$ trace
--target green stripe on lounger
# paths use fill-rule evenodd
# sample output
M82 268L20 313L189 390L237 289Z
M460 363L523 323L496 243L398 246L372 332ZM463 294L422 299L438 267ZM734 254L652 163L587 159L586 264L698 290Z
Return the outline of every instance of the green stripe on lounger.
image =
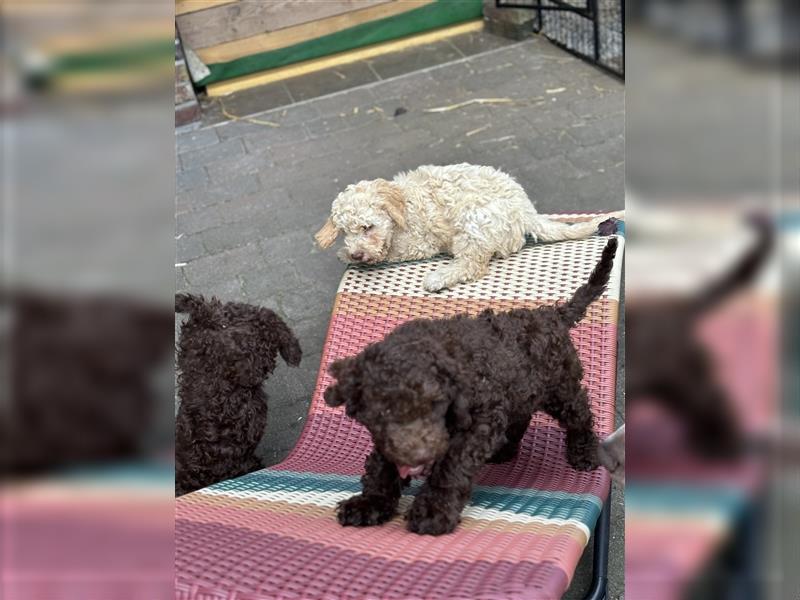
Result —
M228 495L245 498L273 500L276 494L310 494L308 503L331 502L361 491L361 485L359 476L352 476L263 470L217 484L200 491L213 495ZM592 526L600 512L602 504L594 494L575 494L564 492L499 487L475 486L470 503L471 506L519 515L536 516L551 519L571 519ZM404 495L416 495L423 483L416 480L404 491Z

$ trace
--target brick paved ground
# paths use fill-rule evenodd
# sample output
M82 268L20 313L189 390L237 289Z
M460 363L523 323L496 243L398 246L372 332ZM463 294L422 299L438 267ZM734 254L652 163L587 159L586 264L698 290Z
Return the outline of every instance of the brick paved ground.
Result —
M260 450L269 465L279 461L293 446L300 432L313 389L334 296L344 268L332 253L314 248L312 235L325 219L334 196L347 184L366 178L391 178L396 172L429 163L445 164L464 161L501 167L516 177L535 201L540 212L612 211L624 207L624 89L623 84L540 39L532 39L438 66L262 113L256 119L276 123L277 127L240 120L177 135L177 189L177 288L276 308L298 334L305 356L299 370L280 366L266 385L271 399L269 425ZM615 514L611 598L621 597L624 553L621 497L614 495ZM436 115L422 110L479 98L513 98L514 104L472 106ZM572 588L588 585L584 559ZM398 107L407 111L394 117Z

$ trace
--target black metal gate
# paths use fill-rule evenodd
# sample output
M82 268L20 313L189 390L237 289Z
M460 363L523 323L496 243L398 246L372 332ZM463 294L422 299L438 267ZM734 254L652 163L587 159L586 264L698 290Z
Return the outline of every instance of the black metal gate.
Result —
M625 0L496 0L496 7L501 8L518 8L536 11L537 15L534 21L534 31L542 34L559 46L619 76L624 78L625 60Z

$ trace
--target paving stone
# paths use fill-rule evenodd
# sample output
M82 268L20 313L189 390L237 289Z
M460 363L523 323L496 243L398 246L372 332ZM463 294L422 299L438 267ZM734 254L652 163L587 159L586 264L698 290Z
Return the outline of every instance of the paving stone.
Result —
M176 256L178 262L186 262L191 261L207 254L208 253L203 245L201 234L179 234L176 240L176 245L177 249Z
M486 124L487 113L483 106L472 105L446 112L435 113L431 112L425 112L426 109L436 108L451 105L469 98L457 97L424 104L414 104L409 107L409 112L394 120L396 125L405 131L416 130L426 131L436 138L441 137L449 138L453 136L455 130L467 131Z
M438 84L453 82L463 83L469 77L473 76L475 72L468 61L463 61L449 65L448 68L438 68L431 71L429 76Z
M295 102L313 98L373 82L378 80L372 70L362 61L348 64L340 65L333 69L322 71L284 81Z
M472 75L459 83L465 90L471 93L482 92L513 81L517 83L527 75L527 69L523 68L519 68L511 61L497 63L493 64L492 69L486 68L479 70L474 65L470 64L473 71ZM516 87L517 91L526 90L524 87Z
M279 299L280 293L288 289L289 284L296 285L298 281L295 269L290 262L281 263L270 259L268 254L262 254L258 265L252 265L242 271L241 275L243 283L243 289L249 301L261 305L268 306L281 313L282 318L286 316L280 308Z
M625 142L624 137L620 135L612 138L596 146L579 146L572 150L564 154L571 163L583 171L589 173L599 172L620 166L625 161Z
M205 166L212 184L218 185L246 174L258 174L273 167L270 149L261 149L261 150L228 159L211 162Z
M308 133L303 124L297 124L273 128L261 126L255 126L259 129L251 129L252 133L245 136L243 139L248 152L255 153L263 150L267 150L283 144L289 144L304 140L308 138Z
M483 31L472 32L452 37L448 41L460 51L463 55L467 56L485 52L514 44L515 41Z
M334 177L317 177L304 180L300 179L292 186L288 188L289 197L299 209L307 211L315 207L324 212L323 221L327 216L331 203L336 196L347 184L356 181L352 179L344 179L339 182L334 181ZM285 215L293 223L297 223L299 219L305 220L305 216L296 215ZM294 214L300 210L293 210Z
M400 77L380 83L379 85L373 86L372 91L377 100L418 95L422 91L437 84L430 71L423 73L417 73Z
M293 263L296 256L307 254L315 250L313 234L317 229L299 231L293 231L265 238L261 243L262 255L269 260L270 268L277 268L282 263L288 264L289 269L279 267L283 277L290 272L292 273L289 283L296 286L304 284L294 269ZM327 214L323 213L323 222Z
M593 120L599 115L606 116L624 112L624 101L619 93L598 93L590 97L584 97L573 101L568 104L568 108L577 116L589 120Z
M581 147L570 134L568 128L554 129L542 132L532 131L530 135L520 136L520 145L531 158L537 160L545 160L554 156L570 156L577 151L581 149ZM587 170L583 165L576 164L580 169Z
M264 220L263 217L273 218L269 213L274 212L280 207L287 209L286 205L289 201L288 191L273 187L268 187L254 194L241 196L227 201L217 206L221 215L221 222L228 223L234 223L244 221Z
M438 42L413 47L402 51L385 54L366 61L381 79L387 79L436 65L462 58L463 54L453 45L446 40Z
M272 110L262 115L255 115L256 118L262 118L283 125L288 125L309 122L321 116L320 109L316 102L305 102L300 104L295 104L284 107L279 110Z
M259 241L264 233L264 222L268 219L268 215L262 215L260 219L250 219L233 223L228 223L206 230L201 233L203 244L210 254L215 254L219 252L247 245Z
M293 266L299 275L314 282L315 288L320 291L322 297L332 299L338 287L339 282L347 266L339 260L336 255L337 246L324 250L312 245L306 245L304 251L299 251L294 255ZM320 226L324 221L324 216L321 217Z
M219 209L218 205L211 205L194 211L181 212L176 215L176 230L178 234L183 233L189 234L199 232L217 226L222 220L222 214Z
M575 200L583 210L620 210L624 208L624 166L610 168L601 173L596 173L578 180L572 185L572 192ZM590 207L598 207L593 209Z
M575 126L581 126L587 122L586 120L576 116L565 106L555 106L551 103L546 103L540 106L533 106L533 110L525 114L524 118L533 125L534 130L540 133L546 133L554 130L558 131Z
M232 276L223 280L209 283L204 286L203 294L208 298L215 297L224 302L234 301L241 302L246 301L241 282L238 277Z
M277 107L292 103L292 98L283 82L277 82L242 91L220 100L226 111L239 117L245 117Z
M255 269L256 265L260 268L264 263L264 255L259 245L254 243L228 251L203 257L188 263L184 268L184 274L189 284L195 289L203 289L203 286L230 279L232 274L244 272L248 269Z
M332 301L323 297L312 288L305 288L285 291L281 294L281 306L286 315L294 321L311 318L318 314L322 313L332 305Z
M624 114L609 117L579 125L572 126L569 130L570 135L576 139L581 145L586 146L602 143L624 134L625 121Z
M306 123L306 127L309 133L313 137L326 136L336 132L366 125L384 118L383 114L372 109L370 105L366 105L361 107L355 107L349 111L320 118Z
M176 148L178 153L182 153L202 148L216 144L220 141L215 129L202 129L176 135Z
M198 149L185 152L178 155L182 168L186 170L201 166L214 161L222 159L226 159L244 154L245 150L241 140L236 138Z
M187 191L209 184L209 177L204 165L190 169L177 171L176 176L176 186L178 190Z
M258 177L254 175L235 176L222 184L185 192L178 192L176 199L176 208L178 212L191 211L243 195L252 194L261 189Z
M372 91L372 86L355 88L316 99L311 103L318 111L320 116L324 117L350 111L355 107L368 106L375 102L376 98Z
M229 248L235 240L234 235L250 236L257 235L263 238L269 238L290 232L321 226L324 219L308 208L313 205L313 198L302 196L297 199L293 198L287 190L267 187L265 191L252 196L243 197L221 204L220 208L223 213L223 221L236 225L236 227L216 232L216 237ZM322 201L329 204L335 195L335 188L329 183L323 187L325 196ZM275 218L279 214L282 218Z

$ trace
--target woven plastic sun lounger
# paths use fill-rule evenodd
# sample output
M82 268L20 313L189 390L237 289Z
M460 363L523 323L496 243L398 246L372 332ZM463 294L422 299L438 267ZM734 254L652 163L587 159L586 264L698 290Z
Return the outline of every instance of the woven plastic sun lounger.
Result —
M368 528L342 528L333 513L337 502L360 491L359 479L372 441L364 428L323 402L322 393L332 381L326 369L333 360L354 354L409 319L479 312L489 307L499 310L542 305L565 299L586 280L608 239L600 237L580 241L528 246L512 257L494 261L486 278L433 296L422 289L423 277L445 259L347 269L337 294L315 390L302 435L289 457L278 465L183 496L176 501L176 597L182 600L329 599L460 599L559 598L567 588L610 490L607 471L577 472L566 463L564 431L550 418L536 413L515 462L487 466L478 477L472 498L455 533L436 537L408 533L402 515L421 486L417 481L404 491L399 516L383 526ZM614 426L617 323L622 239L607 293L590 307L586 317L572 332L582 361L598 433L605 437ZM588 216L564 215L563 220L578 220Z

